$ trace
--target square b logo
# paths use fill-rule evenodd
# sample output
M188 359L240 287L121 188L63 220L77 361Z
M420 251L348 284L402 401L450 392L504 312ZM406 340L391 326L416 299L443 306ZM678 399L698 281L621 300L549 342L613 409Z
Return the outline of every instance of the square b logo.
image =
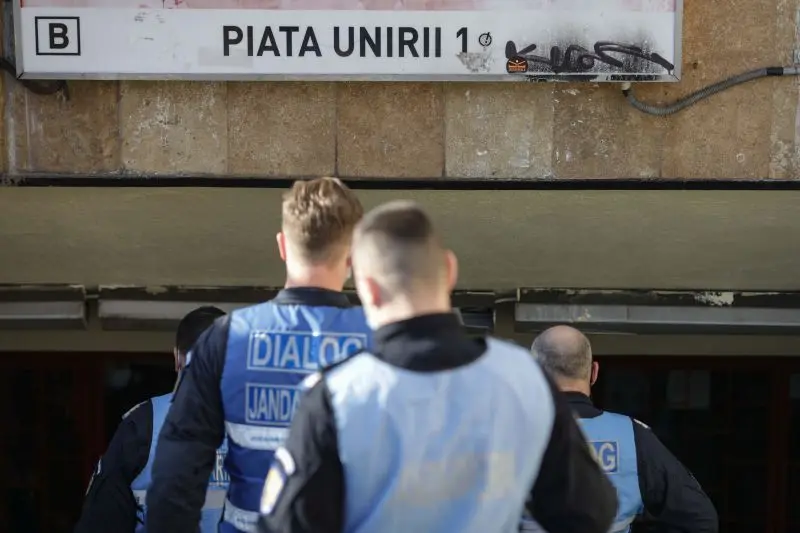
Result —
M78 17L35 17L36 55L43 56L61 55L72 56L80 56L81 50L80 21Z

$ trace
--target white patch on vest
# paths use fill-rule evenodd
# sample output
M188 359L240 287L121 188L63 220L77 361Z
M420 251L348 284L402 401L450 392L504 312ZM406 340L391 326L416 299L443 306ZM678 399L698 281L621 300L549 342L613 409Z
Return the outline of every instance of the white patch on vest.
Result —
M256 424L282 426L288 428L290 424L300 398L300 391L296 387L281 385L268 385L257 383L245 383L246 402L245 421L249 424Z
M614 474L618 472L619 464L619 444L615 441L590 441L590 450L593 456L606 474Z
M184 367L188 367L190 365L192 358L192 350L191 350L186 354Z
M317 372L307 376L301 383L300 390L308 390L312 388L321 380L322 374Z
M633 417L633 421L646 429L651 429L649 426L638 420L634 418Z
M286 448L282 447L277 449L274 456L274 459L279 462L282 466L286 476L290 476L294 474L296 467L296 465L292 456Z
M248 342L247 369L252 371L313 372L344 359L363 349L367 343L367 335L363 333L303 332L278 332L262 330L257 330L250 333Z
M262 515L269 515L272 511L285 485L285 478L279 466L274 463L268 473L265 482L261 498L260 507L260 511Z

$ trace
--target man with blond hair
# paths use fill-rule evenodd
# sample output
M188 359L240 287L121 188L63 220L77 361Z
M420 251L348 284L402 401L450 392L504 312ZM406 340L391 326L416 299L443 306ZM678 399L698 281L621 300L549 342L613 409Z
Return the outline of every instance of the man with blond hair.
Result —
M616 509L616 492L597 464L565 400L537 362L523 348L497 339L470 339L451 310L450 293L458 277L456 256L442 246L425 211L411 202L391 202L368 213L354 232L353 265L357 290L370 323L376 328L373 347L307 378L306 389L283 448L279 449L264 483L260 525L262 533L516 533L524 507L552 533L607 533Z
M356 195L336 178L297 181L283 199L281 231L276 235L279 253L286 266L286 287L271 301L235 311L216 322L196 343L158 441L151 488L147 494L147 533L195 533L204 499L205 489L216 451L227 432L228 450L225 465L231 479L219 532L224 533L255 531L262 486L274 454L285 439L299 396L299 386L305 377L323 367L342 360L369 345L371 334L361 307L353 307L342 290L350 270L350 248L353 230L364 211Z

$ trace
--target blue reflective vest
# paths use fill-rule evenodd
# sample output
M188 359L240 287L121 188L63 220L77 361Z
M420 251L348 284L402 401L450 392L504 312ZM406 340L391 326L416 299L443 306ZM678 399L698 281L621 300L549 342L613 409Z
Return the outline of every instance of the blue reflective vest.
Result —
M502 341L488 338L486 352L473 363L449 371L415 372L393 366L366 352L324 373L337 426L339 453L345 476L344 533L404 532L516 533L526 497L537 475L552 429L555 414L552 394L541 370L525 349Z
M152 480L152 475L151 471L159 435L170 406L172 394L166 394L151 399L153 411L153 423L149 456L146 465L130 485L138 506L136 533L146 533L146 494ZM222 514L225 494L228 484L228 477L223 468L224 459L227 447L225 441L218 451L214 469L211 475L205 503L202 510L200 528L201 533L216 533Z
M305 377L325 366L340 361L369 346L372 334L361 307L346 308L267 303L231 312L226 358L220 386L229 448L225 464L231 480L220 532L226 533L255 531L262 489L274 452L285 441L300 394L300 385Z
M644 508L639 485L636 449L633 428L633 420L627 416L604 412L595 418L580 418L579 420L595 457L603 470L609 477L616 489L618 498L618 508L615 521L609 533L628 533L635 518L642 513ZM520 531L527 532L542 532L542 528L526 514L523 519Z

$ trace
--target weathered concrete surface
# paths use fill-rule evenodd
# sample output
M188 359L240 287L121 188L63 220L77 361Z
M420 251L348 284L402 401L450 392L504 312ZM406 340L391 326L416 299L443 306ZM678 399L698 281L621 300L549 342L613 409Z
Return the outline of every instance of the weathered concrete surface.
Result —
M477 178L539 178L552 176L551 155L553 151L553 119L552 86L534 87L524 84L489 84L478 86L474 84L450 84L445 89L445 117L446 175L452 177Z
M32 95L6 77L0 101L4 103L5 119L0 139L4 148L0 161L11 175L29 172L239 175L293 177L335 173L351 177L555 178L618 177L676 178L794 178L800 174L800 150L798 146L798 83L790 78L760 80L722 93L673 116L655 119L628 107L617 85L569 84L305 83L71 82L71 102ZM719 79L756 67L791 64L799 43L796 21L800 0L706 0L685 2L682 83L633 86L637 95L646 102L666 103Z
M336 86L331 83L294 83L276 84L254 83L230 83L228 87L229 153L229 173L249 176L328 175L335 173L336 157ZM300 100L305 105L295 105Z
M158 82L157 83L121 82L119 101L119 135L122 139L121 162L123 169L135 173L174 174L223 174L227 173L228 153L228 132L227 85L222 83Z
M522 287L645 288L732 290L797 290L800 261L796 243L800 241L800 191L494 191L360 191L365 207L399 197L420 201L433 214L447 245L460 256L460 288L502 290ZM281 189L109 188L7 188L0 190L0 279L4 283L53 283L147 285L256 285L273 287L282 285L284 272L273 240L279 224Z
M443 84L381 83L346 83L339 86L337 133L338 173L345 176L372 177L396 177L405 178L442 176L444 171L443 118Z

